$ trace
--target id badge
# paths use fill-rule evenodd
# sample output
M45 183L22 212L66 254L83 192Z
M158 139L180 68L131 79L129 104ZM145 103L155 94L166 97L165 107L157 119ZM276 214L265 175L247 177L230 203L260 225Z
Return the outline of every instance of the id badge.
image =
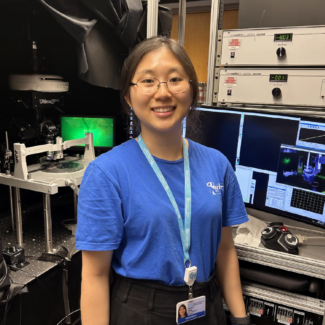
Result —
M176 307L176 322L177 324L181 324L198 318L202 317L206 315L206 297L204 296L200 296L202 297L195 298L181 302L178 303Z

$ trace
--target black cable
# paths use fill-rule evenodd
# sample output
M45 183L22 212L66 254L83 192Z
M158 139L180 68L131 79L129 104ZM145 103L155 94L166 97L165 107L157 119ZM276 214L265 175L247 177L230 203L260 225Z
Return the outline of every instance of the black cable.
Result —
M63 321L70 316L75 313L79 311L80 311L80 309L76 309L78 310L72 312L63 318L57 325L60 325L62 322Z
M53 264L61 266L61 263L67 259L62 256L55 255L58 257L62 258L62 261L46 261L52 263L53 263ZM24 257L32 260L38 260L39 256L28 255ZM66 275L65 277L66 281L66 282L68 286L68 280L66 279ZM35 277L34 274L33 276Z

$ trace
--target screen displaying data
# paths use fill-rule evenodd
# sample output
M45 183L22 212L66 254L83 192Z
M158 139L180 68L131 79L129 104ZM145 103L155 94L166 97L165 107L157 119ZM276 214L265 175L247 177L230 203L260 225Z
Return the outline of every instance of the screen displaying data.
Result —
M296 117L271 114L266 114L229 110L220 110L204 108L199 108L200 112L201 131L197 133L192 133L188 129L186 135L190 139L220 151L228 158L233 167L239 183L243 199L247 206L277 214L290 217L325 228L325 125L324 120L304 117Z
M88 132L93 133L94 148L110 148L114 146L114 118L108 117L101 117L79 116L61 116L61 134L63 141L79 139L85 137L85 133ZM84 144L77 146L86 146Z

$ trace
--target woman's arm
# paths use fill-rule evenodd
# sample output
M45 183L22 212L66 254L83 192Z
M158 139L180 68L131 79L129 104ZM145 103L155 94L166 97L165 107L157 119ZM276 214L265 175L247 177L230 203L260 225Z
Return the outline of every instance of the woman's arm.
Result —
M217 280L222 292L222 294L231 313L235 317L246 317L246 312L242 294L241 284L240 280L238 259L233 240L231 227L222 227L222 233L221 240L218 252L216 261L217 271Z
M110 294L109 285L109 275L113 251L82 251L82 273L81 296L81 309L82 325L109 325Z

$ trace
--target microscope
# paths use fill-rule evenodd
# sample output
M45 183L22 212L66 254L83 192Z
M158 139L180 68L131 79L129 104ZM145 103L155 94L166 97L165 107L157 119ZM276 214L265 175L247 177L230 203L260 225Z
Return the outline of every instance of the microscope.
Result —
M76 218L78 187L81 183L84 172L89 163L95 158L93 139L92 133L88 133L82 138L63 142L60 136L60 126L57 122L63 112L64 102L64 95L69 91L69 84L61 76L46 74L42 74L41 61L38 54L38 41L30 39L32 57L31 74L13 74L9 76L10 97L11 101L10 106L6 108L5 113L1 116L0 135L6 141L0 141L0 183L9 186L12 231L16 230L16 247L23 247L22 219L20 189L25 189L43 193L43 205L45 236L45 252L49 254L53 253L52 240L51 195L58 193L59 187L70 187L74 194L74 220ZM69 157L64 151L70 147L85 144L84 155Z

